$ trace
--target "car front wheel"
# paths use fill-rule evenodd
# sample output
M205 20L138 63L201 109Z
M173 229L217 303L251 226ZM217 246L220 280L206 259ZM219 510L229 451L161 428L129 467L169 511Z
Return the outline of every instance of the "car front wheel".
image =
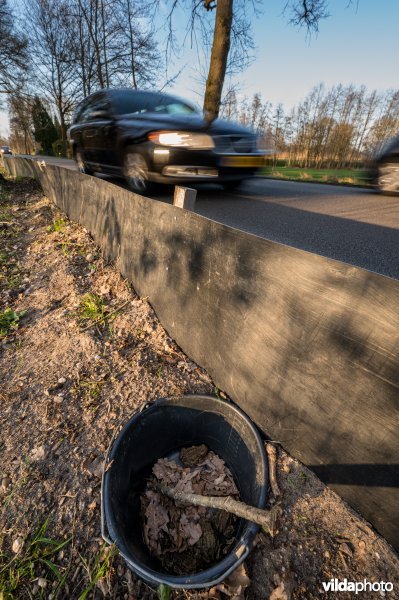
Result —
M378 169L378 177L377 184L380 191L385 194L399 194L399 162L387 162L381 164Z
M79 172L89 175L93 175L93 171L87 167L84 161L83 156L80 150L77 150L75 154L75 159Z
M125 179L130 190L139 194L145 194L153 189L153 185L148 178L148 166L146 161L142 155L131 148L127 148L124 159L123 171Z

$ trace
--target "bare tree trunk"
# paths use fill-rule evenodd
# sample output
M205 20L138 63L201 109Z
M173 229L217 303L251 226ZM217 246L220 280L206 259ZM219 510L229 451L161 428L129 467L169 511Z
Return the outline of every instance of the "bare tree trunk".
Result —
M105 87L104 82L102 70L101 52L98 31L98 12L99 6L98 0L96 0L95 3L94 31L93 42L94 43L97 60L97 71L100 88L102 89Z
M108 64L107 55L106 32L105 14L104 7L104 0L101 0L101 14L102 32L103 38L102 42L103 48L103 52L105 72L105 79L106 87L109 87L109 81Z
M82 80L83 94L85 98L88 95L86 79L86 72L85 49L85 39L83 27L83 19L81 13L81 8L79 4L78 24L79 30L79 45L80 51L79 55L81 72L82 76Z
M131 68L133 87L137 90L136 71L135 57L134 40L134 36L132 24L131 4L130 0L127 0L128 19L129 29L129 40L130 46L131 64Z
M57 87L56 91L57 101L57 107L60 119L61 139L64 145L66 138L66 128L64 111L63 102L63 87L61 79L61 69L57 66Z
M89 2L89 6L84 5L83 0L78 0L78 5L87 28L87 50L88 64L83 64L82 73L82 78L86 89L84 93L85 95L89 95L92 90L92 85L93 77L95 80L95 72L97 72L98 81L102 89L104 86L101 65L101 59L98 40L98 27L95 25L98 18L98 6L92 1ZM85 33L82 28L82 34L81 43L84 45Z
M221 102L222 92L226 70L227 62L230 46L231 31L233 15L233 0L218 0L216 10L215 24L210 64L206 86L204 102L204 112L208 114L211 120L218 116Z

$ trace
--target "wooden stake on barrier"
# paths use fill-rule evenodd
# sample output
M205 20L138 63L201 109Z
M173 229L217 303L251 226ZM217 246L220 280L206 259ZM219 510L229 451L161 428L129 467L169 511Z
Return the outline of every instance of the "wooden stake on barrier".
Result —
M189 210L194 212L197 192L195 189L178 186L175 186L173 205L183 209Z

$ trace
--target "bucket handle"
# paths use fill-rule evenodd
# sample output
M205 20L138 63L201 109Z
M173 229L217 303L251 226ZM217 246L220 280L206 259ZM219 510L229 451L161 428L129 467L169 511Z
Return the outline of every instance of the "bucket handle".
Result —
M112 546L113 542L111 539L108 534L109 533L108 528L106 523L104 505L103 491L104 483L105 467L103 470L102 476L101 489L100 502L101 524L101 535L104 541L110 545Z

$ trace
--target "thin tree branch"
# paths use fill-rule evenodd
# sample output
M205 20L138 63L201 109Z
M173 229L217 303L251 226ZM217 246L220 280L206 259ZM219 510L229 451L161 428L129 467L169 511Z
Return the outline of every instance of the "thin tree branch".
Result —
M260 525L264 530L272 536L274 536L275 522L282 510L277 505L269 511L257 508L236 500L230 496L224 497L207 496L179 491L160 483L155 483L154 486L158 491L176 501L188 504L223 510Z

